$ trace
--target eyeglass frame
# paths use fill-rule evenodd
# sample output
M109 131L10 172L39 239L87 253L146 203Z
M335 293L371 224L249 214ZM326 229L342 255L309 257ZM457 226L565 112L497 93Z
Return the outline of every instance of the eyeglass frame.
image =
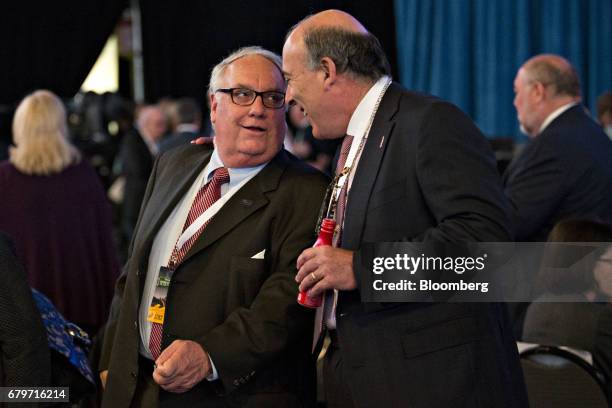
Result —
M232 103L233 103L239 106L250 106L256 101L257 97L261 97L262 103L266 108L273 109L282 109L286 105L285 101L285 97L286 93L279 91L264 91L260 92L253 90L249 88L241 87L235 87L233 88L220 88L214 91L216 92L221 92L230 95ZM239 90L254 92L255 96L252 101L248 104L243 104L237 103L234 99L234 91ZM267 94L272 94L283 95L283 101L282 105L278 106L268 106L265 101L264 95Z

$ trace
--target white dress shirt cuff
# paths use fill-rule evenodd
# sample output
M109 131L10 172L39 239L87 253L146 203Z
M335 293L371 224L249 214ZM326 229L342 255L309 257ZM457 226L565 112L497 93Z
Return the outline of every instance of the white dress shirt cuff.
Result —
M219 378L217 370L210 356L208 356L210 364L212 369L212 373L208 376L206 378L207 381L214 381L218 379Z

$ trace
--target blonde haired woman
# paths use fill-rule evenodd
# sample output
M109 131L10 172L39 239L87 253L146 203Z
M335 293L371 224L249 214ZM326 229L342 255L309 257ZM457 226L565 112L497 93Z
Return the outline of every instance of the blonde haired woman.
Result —
M0 163L0 228L15 240L18 256L26 268L29 284L48 296L65 316L93 332L104 322L112 295L113 283L119 271L111 236L109 207L99 179L93 170L69 142L65 109L59 98L50 91L40 90L25 97L16 110L13 122L13 141L15 146L11 148L9 161Z

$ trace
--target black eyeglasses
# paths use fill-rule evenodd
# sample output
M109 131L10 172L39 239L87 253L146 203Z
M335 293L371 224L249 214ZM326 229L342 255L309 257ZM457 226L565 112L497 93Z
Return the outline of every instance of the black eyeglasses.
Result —
M259 92L246 88L226 88L222 89L217 89L215 92L227 93L231 95L232 102L241 106L251 106L259 95L260 96L265 107L275 109L279 109L283 107L285 103L285 95L283 92L275 91L269 91Z

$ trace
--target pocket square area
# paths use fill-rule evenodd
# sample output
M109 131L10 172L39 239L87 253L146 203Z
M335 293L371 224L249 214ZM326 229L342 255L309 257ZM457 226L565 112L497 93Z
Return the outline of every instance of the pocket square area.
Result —
M264 259L265 253L265 249L260 252L252 256L251 259Z

